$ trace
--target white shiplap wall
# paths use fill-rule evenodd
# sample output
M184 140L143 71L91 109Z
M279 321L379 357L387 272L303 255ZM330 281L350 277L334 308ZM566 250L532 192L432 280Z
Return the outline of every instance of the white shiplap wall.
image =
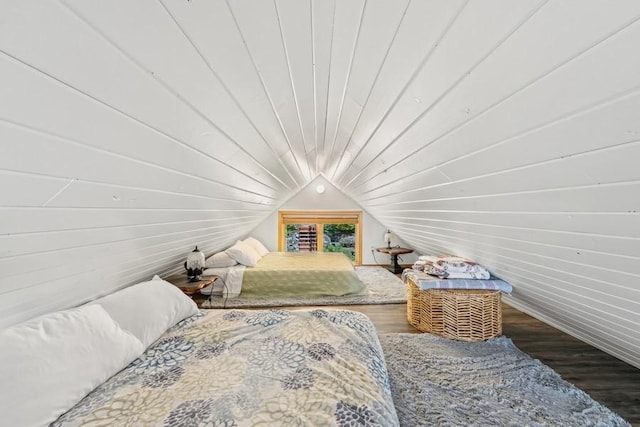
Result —
M507 302L640 367L640 190L640 55L640 3L634 0L397 0L273 0L195 1L181 0L99 1L62 0L0 3L0 297L1 327L54 309L68 307L147 278L179 269L184 256L196 243L209 254L248 234L269 235L274 211L290 202L314 179L325 179L366 211L375 225L364 240L378 242L380 228L387 227L419 253L453 253L477 259L517 288Z
M406 81L406 91L386 110L387 121L401 124L385 133L384 125L368 136L370 151L359 154L341 180L347 192L377 217L424 253L452 253L467 256L491 267L492 271L510 281L517 289L507 302L640 367L640 263L639 170L636 165L640 155L640 58L635 52L640 41L639 4L619 3L610 8L599 2L545 2L521 16L497 13L471 1L444 33L437 54L433 54L421 71L434 77ZM444 49L444 42L457 43L474 30L473 49ZM478 27L490 17L495 18L489 31Z

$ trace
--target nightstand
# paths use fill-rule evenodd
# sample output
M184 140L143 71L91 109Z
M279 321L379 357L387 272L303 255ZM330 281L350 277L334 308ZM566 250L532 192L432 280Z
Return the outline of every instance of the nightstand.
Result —
M397 259L398 255L405 254L413 252L413 250L408 248L396 247L390 247L392 248L384 247L376 248L376 251L383 253L389 254L391 258L390 265L386 267L390 271L395 274L402 273L403 269L398 263Z
M185 272L182 274L175 274L164 279L176 286L180 289L187 295L193 298L193 296L199 294L200 290L212 284L219 276L212 275L210 276L201 276L199 281L191 282Z

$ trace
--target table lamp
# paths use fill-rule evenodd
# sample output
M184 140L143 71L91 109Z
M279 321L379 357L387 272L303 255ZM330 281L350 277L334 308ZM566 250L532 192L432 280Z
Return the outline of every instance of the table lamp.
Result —
M387 230L384 234L384 240L387 244L387 248L390 249L391 247L391 234L390 230Z
M202 274L205 267L205 257L203 253L199 251L197 245L192 252L188 254L187 259L184 264L190 282L196 282L200 280L199 276Z

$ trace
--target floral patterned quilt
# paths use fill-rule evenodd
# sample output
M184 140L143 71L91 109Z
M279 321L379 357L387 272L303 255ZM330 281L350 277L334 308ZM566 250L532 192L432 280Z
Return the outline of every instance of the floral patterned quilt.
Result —
M398 421L391 395L387 370L375 328L366 316L349 310L291 310L206 310L181 322L167 332L126 368L93 391L55 422L53 426L384 426L398 426Z

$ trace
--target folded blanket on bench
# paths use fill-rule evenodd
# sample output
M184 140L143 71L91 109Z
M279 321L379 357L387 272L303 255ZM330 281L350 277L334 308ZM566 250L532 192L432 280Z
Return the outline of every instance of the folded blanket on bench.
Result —
M486 290L498 290L510 294L512 291L512 286L508 283L500 279L494 278L486 279L443 279L418 271L410 269L405 269L402 275L403 281L406 283L409 279L413 281L420 290L439 289L463 289Z
M475 262L467 259L453 256L442 257L426 256L420 256L414 265L414 269L426 272L433 276L437 276L443 279L480 279L485 280L490 279L490 273L486 268Z

